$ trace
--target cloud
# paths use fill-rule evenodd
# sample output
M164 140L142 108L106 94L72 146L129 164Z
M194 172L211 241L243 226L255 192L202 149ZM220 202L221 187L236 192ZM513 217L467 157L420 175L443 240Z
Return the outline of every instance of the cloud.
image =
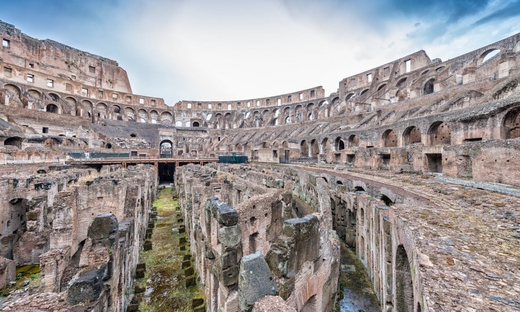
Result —
M116 60L128 73L135 93L164 98L170 105L182 99L205 100L243 99L281 94L321 85L325 87L327 93L335 92L341 79L370 69L422 49L432 57L452 57L504 37L519 26L511 19L504 21L507 17L517 16L518 0L508 2L483 0L446 1L378 0L364 1L314 0L220 0L119 0L101 1L60 0L54 1L20 0L7 2L0 13L0 19L13 24L31 36L54 39L68 45Z
M482 18L475 22L472 26L478 26L495 21L500 20L506 19L520 15L520 1L515 1L510 3L505 7L490 14Z

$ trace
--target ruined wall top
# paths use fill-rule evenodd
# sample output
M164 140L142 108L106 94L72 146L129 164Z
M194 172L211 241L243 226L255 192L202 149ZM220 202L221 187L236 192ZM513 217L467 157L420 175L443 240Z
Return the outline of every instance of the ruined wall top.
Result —
M230 110L253 109L258 108L273 107L307 101L313 99L317 99L325 97L325 91L321 85L316 87L284 94L261 98L246 99L242 100L222 101L199 101L181 100L174 105L174 110L198 110L221 111Z

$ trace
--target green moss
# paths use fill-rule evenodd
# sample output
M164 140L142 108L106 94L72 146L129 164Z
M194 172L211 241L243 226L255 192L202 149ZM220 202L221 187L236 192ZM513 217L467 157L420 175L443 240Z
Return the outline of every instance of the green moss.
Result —
M178 202L173 199L171 187L162 190L159 196L152 205L157 208L158 218L152 237L154 248L148 251L142 251L140 255L140 262L146 262L146 268L145 278L140 280L137 284L141 287L147 286L154 289L148 301L142 300L140 306L140 311L191 311L192 299L197 296L204 296L198 287L194 287L189 289L185 287L184 271L182 267L183 256L189 253L189 246L186 246L187 251L180 251L179 240L180 237L186 237L184 233L180 233L172 231L177 222L177 212ZM150 282L146 286L146 281Z

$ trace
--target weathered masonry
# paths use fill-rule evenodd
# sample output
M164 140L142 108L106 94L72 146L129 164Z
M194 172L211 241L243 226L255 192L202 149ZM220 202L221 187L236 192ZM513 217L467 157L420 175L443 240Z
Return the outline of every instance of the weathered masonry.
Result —
M2 307L7 311L30 311L36 309L66 311L82 311L86 309L97 311L125 311L129 301L128 294L132 287L134 271L138 261L139 249L144 238L148 221L148 214L156 189L156 171L152 166L131 168L123 171L115 166L102 168L99 173L94 169L75 169L70 167L50 168L49 173L31 174L5 171L0 183L1 194L0 209L2 217L2 234L0 242L1 259L0 286L4 287L16 278L16 266L39 264L41 268L39 285L17 291L9 296L8 302Z
M3 307L18 311L36 305L43 310L63 310L86 307L99 311L124 311L127 307L138 250L145 234L149 208L158 182L174 183L178 188L201 285L205 288L208 311L257 309L264 312L272 303L289 311L330 311L338 298L339 247L342 240L356 250L358 258L364 263L384 311L510 311L519 310L520 215L518 198L520 183L520 33L446 61L430 57L422 50L338 81L338 89L329 94L320 86L273 96L223 101L182 100L169 107L160 97L134 94L125 70L116 61L52 41L32 38L10 24L0 21L0 181L0 288L5 289L17 280L15 268L28 264L41 266L38 288L31 284L6 298ZM241 166L199 165L228 154L246 155L251 164ZM89 287L88 296L76 295Z
M339 238L353 247L366 268L383 311L430 311L471 309L504 311L520 309L520 303L517 299L519 276L515 273L519 268L517 251L513 248L519 242L510 234L517 224L518 210L514 210L520 199L479 190L446 186L441 182L415 175L370 175L365 172L354 172L341 168L320 168L236 165L215 165L203 167L189 165L176 173L182 205L195 259L208 300L209 311L248 311L251 307L268 310L270 302L258 300L264 296L279 296L285 311L331 311L337 291L337 279L339 271ZM475 204L478 199L492 204ZM489 225L490 219L498 220Z

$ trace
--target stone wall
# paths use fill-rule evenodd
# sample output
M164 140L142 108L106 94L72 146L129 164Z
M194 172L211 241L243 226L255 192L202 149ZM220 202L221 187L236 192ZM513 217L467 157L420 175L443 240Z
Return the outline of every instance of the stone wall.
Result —
M133 273L137 265L140 247L145 237L149 211L156 192L157 173L153 166L129 167L123 171L119 166L102 167L99 172L95 169L81 169L69 167L39 175L29 174L25 177L16 174L17 178L6 176L2 179L2 218L5 222L2 233L2 273L1 277L9 281L10 267L5 265L13 261L16 265L39 264L41 269L41 284L32 286L29 297L23 293L15 293L8 297L4 308L17 310L25 305L37 307L43 292L52 297L66 298L57 302L54 308L66 310L91 309L95 311L125 311L129 301L129 295L133 282Z
M300 311L311 297L318 302L317 311L327 311L333 308L337 291L339 262L326 260L339 258L339 242L337 237L327 225L330 221L323 210L313 210L293 196L290 181L286 186L281 179L274 179L269 175L248 166L236 167L236 172L229 171L225 166L217 165L213 168L189 165L181 168L176 175L176 180L194 258L208 301L207 305L210 311L221 309L228 311L250 311L257 300L267 295L278 295L290 305ZM243 179L249 175L257 178ZM255 182L263 179L263 183Z

